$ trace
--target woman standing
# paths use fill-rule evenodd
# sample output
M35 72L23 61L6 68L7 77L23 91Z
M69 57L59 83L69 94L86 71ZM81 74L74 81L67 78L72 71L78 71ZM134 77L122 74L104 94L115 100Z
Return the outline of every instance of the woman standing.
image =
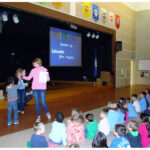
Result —
M42 105L46 114L48 119L51 119L51 116L49 112L48 113L48 108L46 104L46 91L47 81L51 81L50 80L49 74L47 69L42 66L42 60L39 58L35 58L32 62L34 68L31 71L29 75L30 76L25 76L26 74L24 69L23 74L23 79L26 80L31 80L33 78L32 84L32 88L35 101L36 108L37 118L36 122L40 122L40 106L39 97L40 97Z

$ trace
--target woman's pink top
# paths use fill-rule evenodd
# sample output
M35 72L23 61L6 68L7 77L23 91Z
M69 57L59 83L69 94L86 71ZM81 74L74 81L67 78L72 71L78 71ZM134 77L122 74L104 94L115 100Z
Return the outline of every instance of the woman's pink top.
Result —
M50 81L49 73L48 73L47 69L42 66L35 68L32 69L29 75L30 76L24 76L23 79L26 80L31 80L33 77L32 85L32 89L35 90L46 90L47 82L48 81ZM44 79L46 76L46 80Z
M145 123L143 123L139 126L138 130L141 135L141 142L143 147L148 147L150 140L150 138L148 136L147 124Z
M67 122L67 128L66 132L67 136L67 142L73 144L74 143L78 143L78 144L84 141L85 139L85 134L84 127L83 123L73 121L69 120Z

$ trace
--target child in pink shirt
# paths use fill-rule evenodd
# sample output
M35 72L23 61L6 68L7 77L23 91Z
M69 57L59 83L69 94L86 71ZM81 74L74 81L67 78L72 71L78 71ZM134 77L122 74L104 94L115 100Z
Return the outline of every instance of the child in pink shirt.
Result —
M84 120L80 110L76 109L75 108L72 112L72 116L70 121L69 119L67 122L67 129L66 133L67 135L67 140L68 144L78 144L84 141L85 140L85 136L84 123L83 125Z
M141 113L140 118L142 122L143 123L139 126L138 130L141 135L141 139L142 147L148 147L150 140L150 131L149 118L147 114L143 113Z
M31 80L33 78L32 84L32 88L35 101L36 108L37 118L36 122L40 122L40 106L39 97L41 98L41 102L48 119L52 118L51 117L50 113L48 112L48 108L46 104L46 87L47 81L51 81L50 80L49 74L47 69L42 66L42 60L39 58L35 58L32 63L33 63L33 65L34 69L32 69L29 75L30 76L25 76L25 69L22 74L24 80Z

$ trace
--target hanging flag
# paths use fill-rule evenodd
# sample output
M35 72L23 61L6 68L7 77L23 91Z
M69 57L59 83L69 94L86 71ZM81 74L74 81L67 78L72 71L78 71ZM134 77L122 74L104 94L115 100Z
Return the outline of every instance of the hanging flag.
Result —
M86 19L90 18L90 2L83 2L83 15Z
M109 13L109 24L113 25L114 23L114 12L113 14L110 10Z
M57 9L61 8L62 6L62 2L52 2L52 5Z
M118 15L116 15L115 22L117 30L118 29L120 28L120 16Z
M97 77L97 54L95 50L94 63L94 77Z
M104 23L106 23L107 11L106 9L102 8L101 17L102 23L106 24Z
M96 22L98 22L99 18L99 6L95 4L93 4L93 20Z

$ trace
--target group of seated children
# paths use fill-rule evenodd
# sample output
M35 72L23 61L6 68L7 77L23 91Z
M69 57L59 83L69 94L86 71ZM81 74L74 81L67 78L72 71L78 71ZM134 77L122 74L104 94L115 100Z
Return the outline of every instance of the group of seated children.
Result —
M98 123L94 118L94 114L86 114L85 118L86 122L86 127L84 127L84 118L80 110L76 109L73 109L72 112L71 120L67 120L67 126L63 122L64 118L64 114L61 112L57 112L55 115L55 120L52 124L52 128L47 140L42 134L45 133L42 131L45 131L43 123L36 123L34 126L35 134L32 135L30 142L31 142L30 147L56 147L62 145L69 147L79 147L80 143L84 142L85 138L93 140L92 145L93 148L98 147L105 148L109 147L110 148L128 148L132 147L133 148L148 147L150 140L150 132L149 115L146 113L148 109L149 100L146 96L145 92L140 93L140 100L138 100L138 96L135 94L132 95L132 100L129 98L121 98L115 103L108 102L108 107L100 110L100 122Z
M26 103L30 100L31 100L33 96L32 91L30 92L26 92L26 88L28 85L28 83L25 83L23 79L22 78L22 73L23 69L17 69L16 72L16 78L12 77L8 77L7 82L6 90L7 94L8 104L8 112L7 116L8 120L8 125L10 126L12 124L11 116L12 110L13 108L14 112L14 121L13 123L15 124L19 124L18 115L19 111L22 114L24 114L24 109L27 104Z

